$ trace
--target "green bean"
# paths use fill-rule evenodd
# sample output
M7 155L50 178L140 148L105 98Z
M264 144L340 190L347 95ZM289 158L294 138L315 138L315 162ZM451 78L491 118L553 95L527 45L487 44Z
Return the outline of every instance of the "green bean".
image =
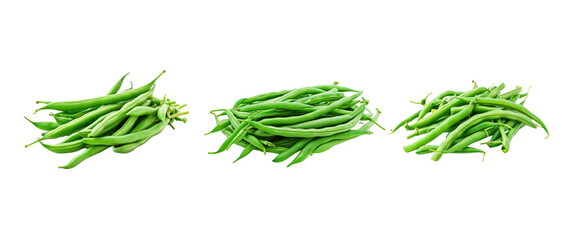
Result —
M415 119L420 114L421 110L419 110L399 123L395 128L391 130L391 133L393 133L401 127L407 124Z
M460 137L465 137L479 131L496 127L497 128L502 123L497 123L489 121L485 122L482 122L466 130Z
M168 125L169 121L167 118L165 122L161 122L154 126L145 130L120 136L114 136L94 137L84 138L82 141L87 144L92 145L104 145L108 146L125 144L138 141L158 134Z
M135 116L139 117L141 116L157 114L158 108L151 107L147 106L138 106L134 108L125 114L128 116Z
M521 123L517 123L507 134L507 138L506 143L507 141L507 146L509 146L511 141L513 137L519 130L525 126L525 125ZM502 151L505 153L507 153L509 151L509 147L502 147Z
M267 102L265 103L260 103L251 105L247 105L239 108L239 111L246 112L261 110L272 109L272 108L277 109L298 110L305 108L309 108L314 106L302 103L290 102Z
M416 151L416 154L426 154L434 152L439 147L435 145L426 145L421 147ZM453 153L481 153L485 154L485 152L479 149L471 147L466 147L466 148L458 150L454 152L450 152Z
M280 102L295 98L296 97L301 96L299 95L314 93L312 94L322 93L326 91L317 88L311 87L304 87L306 88L295 89L279 97L267 100L267 102Z
M214 154L222 152L226 150L234 143L236 143L237 142L233 141L240 132L250 124L247 122L242 122L231 135L227 137L227 138L220 147L217 151L213 152L209 152L209 154Z
M419 113L417 117L418 120L421 120L426 114L430 112L433 107L437 105L434 104L441 100L445 97L450 96L454 96L463 94L463 92L453 91L449 90L443 92L434 98L429 104L425 104L424 107Z
M415 142L411 144L404 146L404 150L407 152L411 152L428 143L432 141L445 131L462 120L468 117L472 112L474 108L474 104L472 103L467 106L460 112L448 118L442 123L437 127L431 131L426 135Z
M112 114L114 112L111 112L97 119L92 123L81 130L73 133L69 135L66 139L61 142L61 143L65 143L72 142L77 140L81 140L83 138L81 135L80 131L87 129L91 129L90 130L96 125L100 123L106 117Z
M307 144L314 139L311 138L305 138L301 139L295 144L286 151L283 152L276 156L273 160L273 162L282 162L289 158L293 155L299 151L301 151L306 144Z
M36 122L32 121L26 117L23 117L37 128L41 130L48 131L50 131L56 129L59 125L58 123L54 122Z
M284 127L277 127L269 126L265 125L260 122L249 122L252 126L263 131L276 135L280 136L289 137L299 137L304 138L321 137L328 136L349 130L355 126L360 120L362 116L358 114L356 117L346 123L330 127L321 128L315 129L296 129Z
M430 125L433 122L439 118L445 115L449 112L452 107L463 105L463 101L459 100L456 98L446 104L440 109L432 113L431 115L427 116L411 125L409 126L412 128L418 128ZM471 97L486 91L487 89L482 87L480 88L474 89L469 91L462 94L461 93L461 97Z
M490 136L488 132L489 131L494 130L498 128L498 126L493 126L489 128L489 129L476 132L472 133L472 134L465 137L462 140L455 144L450 148L445 151L445 153L452 153L457 152L468 147L471 144L486 138Z
M359 136L354 136L356 137L350 137L346 139L340 139L332 140L326 143L322 144L313 150L313 153L321 153L326 151L337 145L355 138ZM369 131L371 127L375 125L375 123L370 121L358 129L358 130ZM377 120L380 114L380 112L379 112L373 118L375 122Z
M230 121L227 119L223 119L225 120L220 121L220 123L216 125L216 127L214 128L209 132L204 135L206 135L220 131L225 128L231 125Z
M336 101L340 99L345 97L345 94L341 92L331 92L327 92L318 94L307 97L298 100L296 101L301 103L308 104L317 104L321 102L330 101Z
M517 87L513 90L500 95L500 98L503 99L509 99L514 96L519 96L519 94L522 90L522 88L521 87Z
M51 103L44 106L36 110L36 111L47 109L57 110L64 111L70 111L81 110L93 107L116 103L127 100L133 99L149 90L153 88L155 81L166 71L164 70L158 77L149 83L139 88L124 92L116 94L110 95L89 99L76 101L56 102Z
M75 119L68 123L60 126L55 129L50 131L46 134L39 139L41 140L52 139L60 137L69 135L74 132L93 122L98 118L108 113L120 108L125 104L121 103L117 103L119 104L115 104L103 106L79 118ZM25 146L27 147L35 143L34 142ZM39 140L35 141L38 142Z
M437 161L439 160L443 153L451 144L453 140L461 135L465 131L469 128L483 121L487 120L503 118L508 119L519 121L533 128L537 128L536 127L530 118L523 114L517 112L513 112L504 110L496 110L476 115L470 118L462 123L452 132L447 136L445 140L441 143L436 151L432 156L432 160Z
M355 90L345 87L334 85L318 85L320 86L316 86L312 87L315 88L327 91L332 89L336 89L340 92L357 92L357 90Z
M129 72L125 74L112 88L107 94L108 95L112 95L117 93L121 87L122 84L125 78L129 73Z
M114 124L122 121L127 118L127 113L135 107L141 105L147 106L150 102L145 100L151 97L154 89L153 87L146 92L138 96L133 100L128 102L118 111L112 116L105 119L100 123L93 128L89 136L94 137L102 136L102 132L107 128L114 125Z
M166 117L169 107L171 107L167 104L163 104L158 108L157 115L158 119L162 122L166 121L167 115Z
M57 153L69 153L78 151L82 149L86 146L81 140L76 140L72 142L61 143L55 144L47 144L40 141L40 144L44 147L50 151Z
M156 115L151 115L147 116L138 122L138 123L131 131L132 133L140 131L145 129L153 125L158 121L159 121Z
M83 152L71 160L67 165L58 168L69 169L73 168L88 158L92 157L93 156L106 150L110 146L91 146L88 148ZM114 133L113 132L112 137L118 137L123 135L129 132L133 126L135 122L137 117L130 117L125 124L118 130ZM134 119L135 121L131 120L128 120L130 119ZM86 139L83 140L84 143Z
M262 94L251 97L244 100L243 103L247 104L250 103L257 101L262 101L272 99L286 94L292 91L293 90L282 90L284 91L273 92Z
M344 123L349 121L358 115L364 113L367 103L363 103L360 107L355 110L350 114L324 118L321 118L309 121L291 125L287 125L284 127L291 128L303 129L318 128L332 126Z
M542 120L535 115L522 105L504 99L486 98L474 98L474 101L478 104L486 105L491 106L498 106L515 110L522 113L526 115L535 121L544 129L547 134L547 139L549 135L549 133L545 125ZM472 99L463 98L459 98L460 100L465 101L469 101Z
M57 124L62 125L67 123L73 120L72 118L64 117L62 117L54 115L55 116L53 116Z
M258 149L261 149L265 154L266 152L265 148L255 136L246 134L243 138L245 140ZM235 128L239 128L238 127L240 124L230 109L225 109L226 113L231 125Z
M489 111L496 110L497 108L490 107L484 106L476 105L473 111L475 113L481 113ZM459 107L455 107L451 108L451 114L455 114L461 111L464 107L465 106L457 106Z
M297 156L287 167L289 167L295 164L299 163L303 161L310 156L317 147L321 145L329 142L333 140L346 139L363 135L372 133L371 132L362 130L352 130L340 133L325 137L317 138L313 140L306 144Z
M255 148L253 145L247 145L243 150L240 155L233 163L234 163L245 157L252 152Z
M488 95L487 97L494 98L496 97L501 93L499 92L505 88L505 84L503 83L502 82L499 86L492 91Z
M342 99L341 99L327 106L323 106L312 112L303 115L283 118L273 118L261 120L260 123L266 125L286 125L299 123L315 119L325 114L330 112L339 107L352 101L361 95L363 91L360 91L350 96Z

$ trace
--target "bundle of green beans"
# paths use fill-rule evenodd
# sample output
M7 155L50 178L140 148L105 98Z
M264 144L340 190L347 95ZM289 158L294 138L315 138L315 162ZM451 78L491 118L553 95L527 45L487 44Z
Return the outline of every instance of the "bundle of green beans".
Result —
M49 114L56 120L52 122L34 122L26 118L31 123L40 129L45 131L38 140L25 146L40 142L44 148L56 153L70 153L85 149L66 165L59 168L71 169L90 157L102 152L111 146L116 153L129 153L144 144L152 137L160 133L168 125L172 127L173 121L181 121L185 123L187 119L178 117L188 113L179 111L185 106L165 98L159 99L153 96L156 80L166 71L164 70L157 78L147 84L138 88L133 88L131 82L131 88L119 92L122 84L128 73L119 80L105 96L77 101L54 102L36 101L47 105L40 108L35 112L42 110L55 110L60 112ZM49 144L42 141L55 138L67 137L58 143Z
M427 97L420 102L422 108L398 124L392 132L404 126L407 130L414 131L407 138L419 137L416 141L403 147L406 152L416 151L417 154L433 153L431 160L438 161L446 153L486 153L482 150L469 145L488 138L490 139L483 143L492 148L501 146L502 152L507 153L510 148L510 142L517 132L526 125L536 129L535 122L546 131L548 138L548 131L542 120L523 106L529 93L521 94L522 88L518 87L502 94L501 92L505 87L504 83L489 88L479 87L475 83L473 89L465 92L459 91L446 91L438 95L431 101L426 101ZM445 139L438 145L429 144L442 134L446 134Z
M228 149L234 144L245 148L235 162L246 156L254 150L278 154L272 162L281 162L298 153L288 166L304 161L310 154L323 152L338 144L363 135L370 134L370 129L375 123L380 114L379 109L374 116L366 107L369 101L359 98L363 92L340 86L336 82L332 85L325 85L287 90L262 94L238 100L231 109L219 109L211 111L216 121L216 127L207 134L221 131L228 137L216 152L210 152L210 154L220 153ZM352 129L360 123L368 122L356 130Z

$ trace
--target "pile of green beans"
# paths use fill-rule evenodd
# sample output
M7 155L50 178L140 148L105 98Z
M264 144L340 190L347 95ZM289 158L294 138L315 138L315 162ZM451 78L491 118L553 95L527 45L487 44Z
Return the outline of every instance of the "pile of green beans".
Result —
M57 153L69 153L84 150L70 161L67 165L59 167L66 169L73 168L85 160L111 147L115 153L129 153L144 144L151 138L163 131L166 126L172 127L174 121L186 122L185 118L179 117L188 113L180 111L186 105L180 105L166 98L160 99L153 96L156 81L165 71L165 70L153 80L144 86L137 88L132 87L119 92L121 86L128 73L115 84L106 95L95 98L76 101L51 102L45 101L37 101L38 104L47 104L36 110L55 110L59 112L49 114L55 119L51 122L34 122L25 117L32 124L39 129L44 131L38 140L25 146L26 147L38 142L47 150ZM51 144L44 142L46 140L55 139L65 137L65 139L57 143Z
M413 132L407 138L419 138L414 142L403 147L406 152L416 151L417 154L425 154L432 153L431 160L438 161L446 153L486 153L482 150L469 145L490 138L484 144L491 148L500 147L505 154L509 151L512 139L519 130L526 125L536 129L535 122L544 129L548 136L548 130L542 120L523 106L529 93L521 94L522 88L518 87L502 94L501 92L505 87L504 83L489 88L479 87L474 83L474 88L466 92L458 91L446 91L440 94L430 101L426 101L427 97L419 102L422 108L398 124L392 132L402 127ZM443 134L446 138L438 145L429 144Z
M371 134L370 129L376 122L380 114L379 109L374 116L366 107L369 101L359 98L363 92L340 86L336 82L332 85L325 85L266 93L238 100L231 109L219 109L211 111L215 118L216 127L208 133L222 132L227 138L217 151L209 153L214 154L228 150L234 143L244 148L241 154L234 162L243 158L255 150L278 154L272 162L283 162L292 156L298 154L287 167L301 162L314 153L320 153L328 150L334 146L362 135ZM357 129L352 128L361 123L365 124Z

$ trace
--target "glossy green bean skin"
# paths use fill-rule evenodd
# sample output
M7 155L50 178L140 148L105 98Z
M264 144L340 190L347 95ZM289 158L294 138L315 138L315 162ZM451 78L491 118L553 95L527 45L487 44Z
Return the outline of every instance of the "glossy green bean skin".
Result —
M169 121L168 119L166 122L161 122L148 129L133 133L125 135L119 136L108 136L93 138L91 137L81 140L85 143L89 145L104 145L108 146L125 144L138 141L158 134L168 125Z
M505 153L507 153L509 150L509 146L511 142L512 139L519 130L525 126L525 125L521 123L517 123L512 129L511 128L507 134L507 141L508 147L502 147L502 151Z
M117 123L121 122L127 118L127 113L131 110L137 106L146 105L150 104L150 102L146 100L151 97L154 90L152 87L151 89L144 93L138 96L133 100L128 102L118 111L113 115L105 119L100 123L93 128L89 136L94 137L102 136L102 134L107 131L105 129L115 125Z
M525 115L520 113L502 110L496 110L476 115L460 124L455 130L448 135L444 141L440 144L438 149L433 154L431 160L438 161L441 157L443 153L451 144L457 137L461 136L464 131L473 126L483 121L502 118L514 120L521 122L533 128L537 128L536 127L530 118Z
M475 132L465 137L460 141L445 151L445 153L452 153L460 151L463 149L467 148L469 145L486 138L490 136L488 132L484 130L480 130L482 131ZM494 126L490 128L490 130L494 130L498 128L498 126Z
M306 94L316 94L325 92L326 91L317 88L311 87L303 87L305 88L295 89L279 97L267 100L267 102L280 102L295 98L301 95Z
M421 154L426 154L434 152L438 147L437 145L426 145L424 146L419 148L416 152L416 154L423 155ZM482 150L476 148L470 147L466 147L466 148L453 152L449 152L452 153L481 153L485 154L486 153Z
M321 102L330 101L335 101L341 99L345 97L345 94L341 92L325 92L327 93L322 93L307 97L298 100L296 101L301 103L308 104L316 104Z
M127 153L131 152L139 147L143 145L150 140L151 137L150 137L134 142L117 146L113 146L113 151L116 153ZM154 115L151 117L147 117L139 121L139 123L132 129L131 129L130 133L135 133L146 129L158 124L158 120L156 116Z
M496 110L497 108L490 107L478 105L474 108L473 112L476 113L481 113L489 111ZM457 106L459 107L455 107L451 108L451 114L455 114L461 111L464 107L465 106Z
M498 96L501 90L503 90L505 87L505 85L506 84L502 83L498 86L487 95L487 97L494 98Z
M359 136L357 136L353 137L353 136L346 139L340 139L332 140L323 144L319 145L318 147L313 150L313 153L321 153L326 151L337 145L355 138ZM374 122L367 122L367 123L358 129L358 130L369 131L371 127L375 125ZM374 119L378 119L378 116L375 116Z
M287 151L283 152L276 156L273 160L273 162L282 162L289 158L293 155L299 151L301 151L306 144L307 144L314 139L311 138L302 138L304 139L300 139L297 143L290 147Z
M513 90L500 95L500 98L503 99L509 99L514 96L519 96L519 95L522 90L522 88L521 87L517 87Z
M218 132L231 125L230 121L228 119L224 119L218 123L211 131L205 134L206 135L213 133Z
M255 137L256 136L246 134L246 135L243 136L243 139L258 149L262 150L265 154L266 152L265 146ZM235 117L231 110L227 109L225 110L227 115L227 116L230 123L234 128L238 128L240 124L236 118ZM235 141L239 141L236 139L232 140Z
M138 106L134 108L125 114L128 116L136 116L138 117L148 115L153 115L157 114L158 108L151 107L147 106Z
M59 153L69 153L78 151L84 148L86 146L80 139L70 142L54 144L48 144L41 142L40 143L42 146L52 152Z
M262 101L272 99L277 97L282 96L292 91L293 90L282 90L284 91L272 92L258 95L248 98L244 98L246 99L242 100L242 103L248 104L257 101Z
M41 130L48 131L50 131L55 129L60 126L59 125L59 124L55 122L36 122L32 121L26 117L24 117L24 118L37 128Z
M494 132L490 129L497 129L498 126L502 124L501 123L491 122L492 121L488 121L486 122L482 122L466 130L460 137L465 137L474 133L482 130L486 130L490 135Z
M93 122L100 117L108 113L121 108L124 104L120 102L119 104L107 105L93 111L79 118L75 119L68 123L60 126L53 130L49 132L41 138L41 140L58 138L59 137L66 136L88 125Z
M251 153L255 148L255 147L251 145L247 145L243 150L239 156L233 163L234 163L245 157Z
M390 131L393 133L400 128L405 125L412 121L418 117L421 111L422 110L419 110L399 123L398 124L395 128Z
M549 133L547 128L541 119L531 112L521 104L518 104L508 100L503 99L489 98L474 98L474 101L478 104L487 105L498 106L507 108L515 110L524 114L528 116L535 121L544 129L547 134L547 138L549 134ZM466 101L470 101L471 99L464 98L460 98L461 100Z
M260 110L273 109L271 108L277 109L298 110L300 110L304 108L308 108L313 107L312 105L308 105L303 103L291 102L264 102L266 103L261 103L250 105L240 107L238 110L243 112L247 112Z
M441 124L431 131L426 135L415 142L411 144L404 146L404 151L409 152L413 151L430 142L436 138L442 133L453 126L455 124L468 117L472 112L475 104L471 103L460 112L448 118Z
M46 105L36 111L48 109L64 111L71 111L82 110L93 107L116 103L123 101L129 100L135 98L149 90L153 88L155 81L166 71L163 71L156 79L141 87L124 92L116 94L110 95L89 99L76 101L54 102Z
M118 80L115 84L110 90L107 94L108 95L112 95L117 93L121 87L124 80L129 74L131 72L127 72L119 81Z
M364 112L366 107L366 103L364 103L350 114L324 118L321 118L305 122L292 125L287 125L284 127L291 128L306 129L315 128L319 128L332 126L344 123L349 121L356 117L358 115L363 113Z
M304 138L323 137L332 135L343 132L349 130L357 124L360 120L362 116L358 115L354 118L346 123L335 126L316 129L296 129L283 127L279 127L267 126L259 122L249 122L252 126L263 131L279 136L288 137L299 137Z
M463 101L460 100L456 98L446 104L441 108L434 112L430 115L425 117L411 125L409 126L412 128L419 128L424 127L430 125L436 120L445 115L449 113L451 108L457 106L463 105ZM466 92L460 95L463 97L471 97L477 95L486 91L487 89L482 87L481 88L477 88Z
M62 125L67 123L73 120L72 118L64 117L57 116L53 116L57 124Z
M419 113L417 117L418 120L420 120L428 113L429 113L434 106L445 97L452 96L460 95L464 93L463 92L447 90L443 92L434 98L430 103L426 103L424 106L424 107Z
M335 85L318 85L320 86L316 86L312 87L315 88L323 90L328 91L332 89L335 89L340 92L356 92L358 91L347 87L346 87Z
M281 118L273 118L260 120L260 123L266 125L286 125L299 123L315 119L338 108L339 107L352 101L361 95L363 91L360 91L352 95L339 100L327 106L321 107L314 111L303 115L291 117Z
M340 133L333 135L327 137L317 138L307 143L297 156L287 167L289 167L295 164L299 163L303 161L310 156L317 147L333 140L344 139L348 139L353 137L357 137L363 135L370 134L370 131L358 130L351 130L346 132Z

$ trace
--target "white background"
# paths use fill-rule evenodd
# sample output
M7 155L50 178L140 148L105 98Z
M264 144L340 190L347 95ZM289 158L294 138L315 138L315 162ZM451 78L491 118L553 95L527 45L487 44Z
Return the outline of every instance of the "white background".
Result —
M170 1L98 1L85 4L78 1L15 1L0 3L0 73L2 93L0 184L0 239L391 239L562 239L562 213L560 139L560 87L562 59L561 6L553 1L299 1ZM236 164L231 163L242 149L236 147L219 155L207 155L225 140L221 134L203 136L215 123L208 110L231 106L237 99L265 92L319 84L329 84L336 80L345 86L364 90L372 108L377 107L383 111L379 123L389 128L418 109L408 100L418 100L430 92L470 89L472 79L484 87L505 82L508 88L533 85L526 106L542 118L551 131L549 139L541 129L525 128L513 139L511 151L506 155L498 149L489 150L484 163L480 155L446 156L439 162L401 150L407 142L403 130L391 135L381 130L312 157L291 168L269 161L274 157L255 153ZM189 105L188 124L176 124L177 130L168 129L131 154L121 155L108 151L86 161L71 171L58 169L74 156L51 153L37 145L26 149L22 147L40 134L22 118L27 115L36 120L47 120L47 111L32 116L36 100L71 100L98 96L105 93L125 72L138 87L154 78L163 68L168 71L157 83L156 96L167 93L170 98Z

